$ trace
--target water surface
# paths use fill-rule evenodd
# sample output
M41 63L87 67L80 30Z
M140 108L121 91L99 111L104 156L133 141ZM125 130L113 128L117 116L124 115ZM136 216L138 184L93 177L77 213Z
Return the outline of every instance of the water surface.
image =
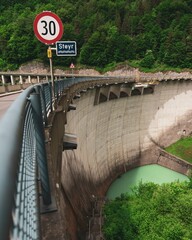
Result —
M109 199L113 199L116 197L121 195L121 193L131 192L131 189L142 181L143 183L148 182L153 182L158 184L174 182L175 181L189 181L188 177L182 174L181 174L169 169L156 164L151 164L153 165L148 165L136 168L132 170L131 170L124 174L119 178L114 181L108 190L107 194L106 195Z

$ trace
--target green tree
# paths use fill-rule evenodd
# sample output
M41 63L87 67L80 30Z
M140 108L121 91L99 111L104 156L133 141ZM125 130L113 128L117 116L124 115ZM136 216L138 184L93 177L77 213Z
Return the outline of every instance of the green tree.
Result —
M152 50L147 50L145 55L143 59L141 60L140 65L140 66L148 68L152 68L152 67L155 62L155 58L153 54Z
M0 24L0 57L6 65L17 66L31 60L36 59L47 61L46 56L46 46L39 42L34 35L33 28L33 23L35 16L41 12L46 10L55 12L62 19L64 27L64 34L61 40L77 40L78 53L75 61L92 66L101 67L114 62L118 62L130 60L140 60L145 58L147 49L152 50L156 61L173 67L192 68L192 53L191 0L177 0L172 1L166 0L122 0L118 1L108 0L89 0L91 1L79 0L75 1L69 0L47 0L43 1L37 0L26 1L12 0L2 0L0 8L1 9ZM58 65L68 65L71 59L62 58L58 59L54 59Z
M134 240L184 240L189 240L192 236L192 218L191 220L192 203L191 199L192 195L191 182L186 182L180 183L175 181L174 183L158 185L153 183L147 183L143 184L141 183L133 189L133 193L131 194L124 195L108 202L104 208L104 222L103 231L106 240L117 239L125 240L129 239Z
M86 64L92 66L98 66L102 67L106 65L107 64L106 47L106 37L104 32L102 32L96 31L98 32L94 32L92 36L89 39L87 43L83 47L80 54L80 61L82 64Z

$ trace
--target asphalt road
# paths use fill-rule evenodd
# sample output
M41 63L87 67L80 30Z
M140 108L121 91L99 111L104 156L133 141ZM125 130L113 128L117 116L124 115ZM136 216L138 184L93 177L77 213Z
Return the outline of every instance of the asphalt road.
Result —
M19 93L15 94L8 95L2 96L0 96L0 121L2 117L7 110L13 102L17 97L19 94Z

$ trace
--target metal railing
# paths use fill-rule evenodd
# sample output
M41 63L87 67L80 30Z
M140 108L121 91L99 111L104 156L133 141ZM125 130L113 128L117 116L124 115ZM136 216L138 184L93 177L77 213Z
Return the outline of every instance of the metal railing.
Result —
M41 185L45 204L49 201L49 186L47 186L47 179L42 179L42 175L47 175L48 179L46 160L45 145L43 135L43 112L41 106L45 104L43 97L47 92L40 86L30 87L22 93L10 107L0 122L0 206L1 215L0 220L0 239L39 239L39 213L38 200L37 169L40 173ZM51 105L51 96L49 96L49 105ZM44 170L39 169L42 164L44 168Z
M0 239L4 240L9 239L18 239L22 240L27 239L40 239L39 220L40 211L39 208L39 194L42 194L43 203L47 205L51 204L51 199L49 183L45 145L44 127L47 123L47 117L50 111L52 111L52 87L50 83L32 86L28 88L20 94L7 111L0 122ZM63 80L61 81L57 81L55 91L55 98L58 98L62 93L65 86L69 84L70 80ZM38 178L40 178L40 184L38 184Z

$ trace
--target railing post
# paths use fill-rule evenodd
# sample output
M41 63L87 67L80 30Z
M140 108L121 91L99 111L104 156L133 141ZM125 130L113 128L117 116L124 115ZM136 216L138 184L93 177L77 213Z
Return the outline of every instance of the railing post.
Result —
M3 85L5 85L5 79L4 75L1 75Z
M45 96L42 85L38 85L34 86L34 87L36 91L36 93L40 94L40 98L42 109L43 114L42 118L43 116L43 122L44 120L45 126L46 126L48 122L47 118L46 105L45 100Z
M28 75L28 83L31 83L31 77L32 76Z
M14 80L14 78L12 74L10 77L11 81L11 85L15 85Z
M18 82L21 84L23 84L23 79L21 74L19 77L20 81Z
M31 94L29 99L31 102L33 110L33 114L35 126L37 150L37 159L40 176L41 181L41 185L43 202L45 205L49 205L52 203L51 199L51 195L49 179L48 172L47 159L45 145L45 138L43 122L41 106L40 98L40 94L36 93L32 94Z

